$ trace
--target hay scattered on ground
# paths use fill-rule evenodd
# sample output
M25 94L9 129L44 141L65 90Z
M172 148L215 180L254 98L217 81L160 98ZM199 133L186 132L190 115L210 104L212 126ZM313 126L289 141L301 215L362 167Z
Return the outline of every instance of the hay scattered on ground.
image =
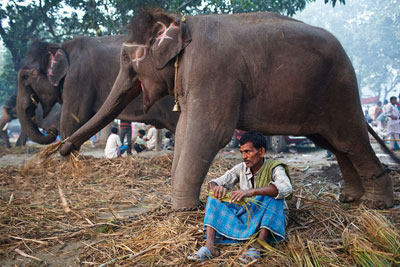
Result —
M222 256L200 264L187 261L186 256L200 248L204 243L202 229L203 210L180 212L171 211L170 170L173 156L155 157L151 159L130 157L110 160L75 156L70 162L55 156L32 164L27 168L6 167L0 169L0 257L9 259L19 255L23 263L47 264L38 254L55 246L60 254L66 245L72 242L78 242L82 245L77 256L76 265L99 265L107 263L111 266L161 266L165 265L188 266L244 266L235 259L247 244L220 246ZM288 203L291 210L286 242L267 249L263 258L251 266L342 266L392 264L400 264L399 237L400 212L397 208L384 211L374 211L361 207L353 207L336 202L339 184L326 183L322 174L309 174L299 169L291 169L296 196ZM206 179L217 177L237 163L238 159L218 159L213 164ZM395 181L396 199L398 204L400 189L400 170L393 170L392 175ZM205 202L206 194L205 185L202 189L201 199Z
M0 157L7 155L14 154L28 154L38 152L42 147L38 145L30 146L24 146L7 148L7 147L0 145Z

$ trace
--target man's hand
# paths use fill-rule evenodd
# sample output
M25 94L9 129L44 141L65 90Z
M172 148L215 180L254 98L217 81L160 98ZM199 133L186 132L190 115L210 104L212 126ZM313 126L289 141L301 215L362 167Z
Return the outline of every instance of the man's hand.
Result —
M224 198L227 192L227 190L226 188L222 186L218 186L215 182L210 182L208 185L208 191L212 190L213 192L214 197L218 199Z
M230 199L231 204L233 202L242 200L245 197L249 197L253 196L252 191L253 190L237 190L239 191L235 191L231 192Z

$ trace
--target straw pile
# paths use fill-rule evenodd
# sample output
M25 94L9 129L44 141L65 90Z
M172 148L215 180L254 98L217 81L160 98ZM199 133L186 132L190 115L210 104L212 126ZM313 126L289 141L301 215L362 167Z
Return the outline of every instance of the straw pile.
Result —
M203 210L179 212L171 211L171 200L170 171L172 160L171 155L149 159L143 158L122 158L110 160L75 156L71 163L54 156L26 168L6 167L0 169L0 259L11 259L17 255L24 265L33 265L51 263L51 259L42 258L40 252L51 250L55 257L63 252L63 248L73 243L79 244L79 249L69 257L77 258L73 265L98 266L244 266L237 261L238 255L246 249L247 243L219 247L221 256L210 261L200 263L187 261L186 256L200 248L204 243L202 229ZM327 182L323 174L306 173L302 170L291 168L296 196L288 203L291 210L286 242L273 247L268 246L262 259L252 263L251 266L352 266L356 265L385 266L400 264L400 210L374 211L361 207L353 207L336 202L339 184ZM206 180L219 176L239 161L238 159L226 159L220 158L213 163ZM396 204L399 205L400 181L400 168L392 172L396 189ZM203 185L201 199L205 201L207 194Z

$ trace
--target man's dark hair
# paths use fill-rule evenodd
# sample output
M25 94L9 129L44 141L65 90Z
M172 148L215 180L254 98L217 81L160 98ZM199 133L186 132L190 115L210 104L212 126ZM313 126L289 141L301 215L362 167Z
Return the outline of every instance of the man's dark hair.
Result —
M167 138L171 138L172 136L172 132L171 131L167 131L165 134L166 139Z
M137 132L143 135L145 135L145 131L141 129L142 130L140 130Z
M388 100L386 98L384 101L384 104L388 104Z
M377 105L381 105L382 103L383 102L379 101L378 100Z
M118 128L114 127L111 128L111 133L117 134L118 132Z
M391 98L390 96L390 103L392 100L393 99L397 100L397 97L396 96L392 96Z
M241 138L239 142L241 146L249 142L251 142L256 149L259 149L263 147L266 151L267 147L267 143L265 138L264 135L259 132L255 131L247 131Z

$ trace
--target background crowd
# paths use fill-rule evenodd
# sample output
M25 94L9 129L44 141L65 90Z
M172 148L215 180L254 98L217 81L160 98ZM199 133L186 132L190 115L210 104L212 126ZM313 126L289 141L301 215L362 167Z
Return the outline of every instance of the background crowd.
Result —
M392 150L399 150L400 136L400 94L398 98L395 96L390 97L389 101L384 99L384 102L378 101L376 105L372 106L365 110L365 120L373 126L377 133L387 141L390 141L392 144Z
M136 124L129 121L120 120L119 125L111 128L111 133L108 137L104 152L106 158L112 158L121 157L126 152L127 156L131 156L136 153L137 154L145 151L160 150L158 149L172 150L174 143L173 135L171 131L157 130L154 125Z

